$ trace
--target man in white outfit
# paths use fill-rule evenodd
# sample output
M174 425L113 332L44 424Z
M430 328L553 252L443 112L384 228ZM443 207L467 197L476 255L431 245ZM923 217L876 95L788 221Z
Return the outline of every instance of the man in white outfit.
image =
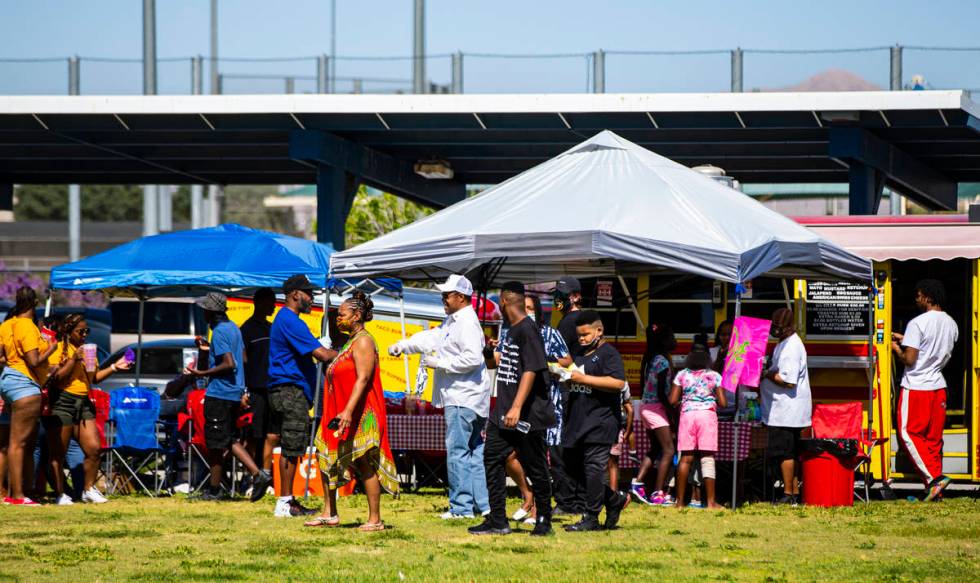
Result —
M483 434L489 412L490 383L482 352L484 344L484 335L472 303L473 286L466 277L454 274L443 284L435 286L442 292L442 300L447 317L439 327L422 331L392 345L388 352L393 356L404 354L423 354L421 365L434 369L432 404L436 407L444 409L450 506L448 511L441 516L445 519L470 518L490 512L483 460L484 443Z

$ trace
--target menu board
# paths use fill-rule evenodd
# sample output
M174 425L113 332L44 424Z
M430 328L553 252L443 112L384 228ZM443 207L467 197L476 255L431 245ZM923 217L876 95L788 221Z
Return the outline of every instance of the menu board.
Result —
M806 301L806 331L808 336L817 335L849 335L866 336L870 333L868 310L868 289L865 285L835 282L808 282Z

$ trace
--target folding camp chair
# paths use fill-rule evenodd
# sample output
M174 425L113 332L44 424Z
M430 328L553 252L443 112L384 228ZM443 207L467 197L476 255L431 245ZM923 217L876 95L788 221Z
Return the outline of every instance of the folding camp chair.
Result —
M182 431L186 430L187 438L187 481L190 493L200 490L209 480L209 475L205 472L204 477L198 480L193 471L195 459L199 461L204 468L208 468L207 453L204 430L205 421L204 412L204 400L206 391L202 389L194 389L187 394L186 411L178 414L178 425Z
M109 415L106 434L109 459L107 466L109 493L130 489L130 481L135 481L140 489L149 496L159 495L161 488L161 481L159 471L161 449L158 435L160 399L156 389L142 387L124 387L110 393ZM115 476L113 470L117 463L121 469L122 477ZM149 477L147 471L152 476L153 490L148 487Z
M868 502L870 495L871 470L870 465L872 449L882 444L882 440L878 439L872 434L870 438L868 432L862 429L862 402L847 402L831 404L815 404L813 408L812 421L812 431L814 439L843 439L854 440L858 447L858 454L851 459L846 465L853 470L863 467L864 478L863 483L863 497L855 490L855 495L860 501Z

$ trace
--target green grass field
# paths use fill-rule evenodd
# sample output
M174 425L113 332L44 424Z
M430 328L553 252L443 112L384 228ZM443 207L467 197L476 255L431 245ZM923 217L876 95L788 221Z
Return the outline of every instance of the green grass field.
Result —
M870 581L980 581L980 501L973 498L950 499L940 504L881 502L844 509L792 508L753 504L733 513L630 506L616 531L575 534L561 531L544 540L527 537L528 529L505 537L475 537L466 533L467 522L442 522L436 515L445 508L445 496L437 492L383 499L384 520L393 528L381 533L361 533L352 527L366 516L365 500L358 496L341 501L344 528L303 528L299 519L274 519L271 496L259 502L192 502L181 498L124 497L101 506L46 507L35 509L0 507L0 580L51 580L75 582L105 580L173 581L203 580L392 581L625 581L629 580Z

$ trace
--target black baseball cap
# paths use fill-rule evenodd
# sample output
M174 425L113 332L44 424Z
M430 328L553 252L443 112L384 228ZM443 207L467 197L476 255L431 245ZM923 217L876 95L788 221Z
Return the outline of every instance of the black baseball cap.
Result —
M554 290L566 294L577 293L581 293L581 285L578 279L570 276L564 276L557 281Z
M288 278L283 285L283 291L287 294L297 290L306 291L312 294L314 290L314 287L306 276L302 274L297 274Z

